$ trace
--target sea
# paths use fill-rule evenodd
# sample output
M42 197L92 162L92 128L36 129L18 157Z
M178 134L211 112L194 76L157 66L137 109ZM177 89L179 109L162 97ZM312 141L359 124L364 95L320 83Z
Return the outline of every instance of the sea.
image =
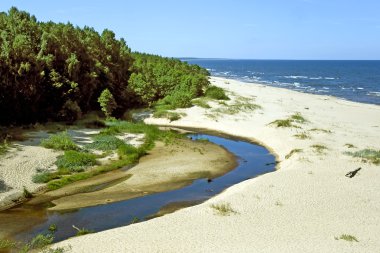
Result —
M373 61L357 60L240 60L218 59L207 59L192 58L188 59L181 59L191 64L197 64L207 69L212 76L222 77L242 81L249 83L257 83L294 90L302 92L317 94L329 95L352 101L380 105L380 60Z

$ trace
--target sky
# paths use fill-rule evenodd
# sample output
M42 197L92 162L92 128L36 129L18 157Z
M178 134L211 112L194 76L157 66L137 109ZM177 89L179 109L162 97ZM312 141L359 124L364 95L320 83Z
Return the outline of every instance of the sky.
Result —
M132 50L172 57L230 58L235 59L324 59L328 60L339 59L357 59L380 60L380 0L214 0L193 0L189 1L173 0L67 0L63 1L41 0L0 0L0 11L6 12L13 6L33 14L40 21L68 22L81 27L88 25L100 32L106 28L113 30L118 38L123 37Z

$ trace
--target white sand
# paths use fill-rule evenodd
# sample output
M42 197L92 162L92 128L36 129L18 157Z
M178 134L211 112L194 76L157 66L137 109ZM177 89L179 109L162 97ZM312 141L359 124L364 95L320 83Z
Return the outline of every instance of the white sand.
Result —
M369 148L380 149L380 107L350 102L331 97L305 94L288 90L244 83L218 78L211 78L213 83L237 94L249 98L252 102L261 105L263 110L247 111L234 115L216 116L215 110L195 107L183 110L188 115L179 121L170 122L159 119L148 119L148 123L207 128L245 137L261 142L276 154L280 163L277 171L244 182L234 186L203 204L182 210L166 216L145 222L68 240L58 244L59 246L72 245L72 252L280 252L380 252L380 166L363 163L359 160L343 154L343 152ZM310 122L298 125L302 128L277 128L268 124L274 120L286 118L298 111ZM239 213L228 216L216 215L210 205L214 203L230 203L232 208ZM325 145L328 149L324 154L318 154L310 146L315 144ZM359 242L352 242L334 239L344 234L355 236ZM353 178L344 177L346 173L359 167L364 168ZM292 135L306 131L312 139L300 140ZM284 158L292 150L298 148L303 149L302 153L295 154L288 159ZM308 130L318 128L333 131L330 133ZM345 147L347 143L355 145L358 149ZM214 115L208 117L204 114Z

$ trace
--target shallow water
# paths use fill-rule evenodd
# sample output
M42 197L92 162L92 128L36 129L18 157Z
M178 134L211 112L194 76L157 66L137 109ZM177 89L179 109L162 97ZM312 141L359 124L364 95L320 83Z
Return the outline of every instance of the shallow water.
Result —
M193 134L188 136L194 139L207 139L215 144L223 146L238 158L238 166L233 170L220 177L210 180L206 178L196 180L190 185L180 189L145 196L109 204L83 208L67 212L49 212L41 206L31 211L38 218L37 225L26 227L24 231L14 236L15 240L27 241L39 233L48 233L48 227L52 224L56 224L58 229L55 235L55 241L60 241L76 235L76 231L71 225L81 228L85 228L97 232L130 224L135 219L144 220L153 216L163 208L167 206L187 206L196 204L204 201L221 192L225 189L235 184L268 172L274 171L275 167L275 157L265 148L245 141L230 139L222 137L204 134ZM7 211L11 214L12 209Z

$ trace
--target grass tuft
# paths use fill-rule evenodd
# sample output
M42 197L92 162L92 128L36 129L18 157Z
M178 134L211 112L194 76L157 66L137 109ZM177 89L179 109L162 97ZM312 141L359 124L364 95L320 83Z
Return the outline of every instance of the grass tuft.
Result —
M208 99L204 97L200 98L199 98L192 100L192 104L195 106L196 106L207 109L211 108L211 107L208 103L207 101Z
M277 127L293 127L295 126L291 123L294 122L290 119L287 119L283 120L276 120L270 123L272 126L272 124L276 126Z
M348 148L356 148L356 146L352 144L348 143L347 142L344 146Z
M326 146L318 144L313 145L309 146L312 147L316 153L317 152L319 154L320 154L324 153L322 152L328 149Z
M361 158L363 162L367 162L372 163L376 165L380 165L380 150L367 149L363 149L355 152L345 152L345 154L349 155L354 157Z
M17 243L13 241L5 239L0 239L0 250L10 249L15 248L17 247Z
M291 115L290 119L298 123L304 123L308 122L300 113L296 113L292 115Z
M285 156L285 159L289 159L293 154L303 152L303 150L301 149L294 149L290 151L290 153Z
M49 149L60 150L66 151L67 150L79 150L79 147L75 144L70 135L66 132L62 132L60 133L51 135L49 138L42 140L41 145L42 146Z
M124 145L124 141L123 141L116 137L111 135L99 135L94 137L94 142L86 145L86 149L92 149L104 151L109 151L118 149L120 146Z
M323 129L319 128L312 128L314 129L310 129L310 131L317 132L325 133L330 134L333 132L330 130Z
M343 234L339 237L335 237L336 240L340 240L339 239L351 242L359 242L357 238L354 236L347 234Z
M309 136L306 132L302 132L304 133L300 133L293 136L295 137L302 140L309 139L311 139L310 134Z
M222 203L220 204L213 204L209 207L213 208L216 213L217 214L223 216L229 216L230 214L234 214L238 213L234 210L232 208L230 204L231 203Z

